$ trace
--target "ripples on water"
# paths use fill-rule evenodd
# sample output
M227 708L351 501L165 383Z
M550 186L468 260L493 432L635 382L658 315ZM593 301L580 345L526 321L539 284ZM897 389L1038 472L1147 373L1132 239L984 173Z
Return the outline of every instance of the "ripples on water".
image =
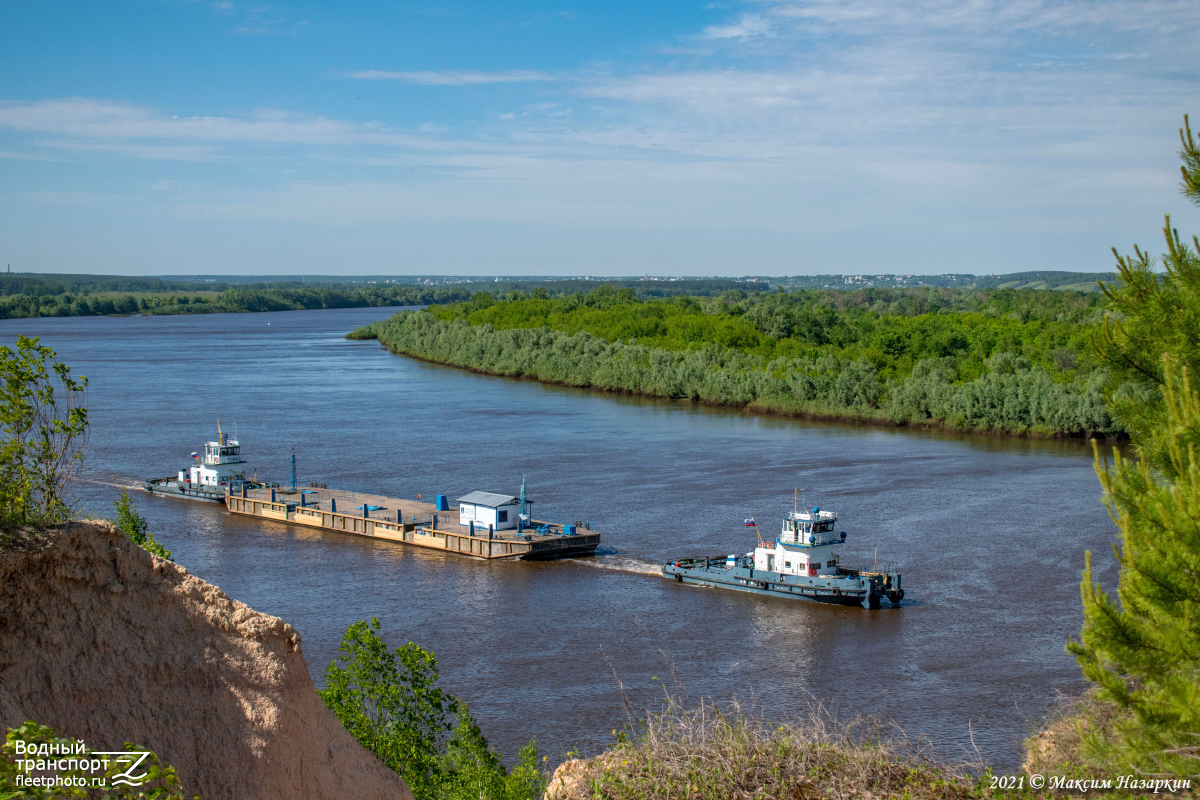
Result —
M593 559L546 564L474 562L386 543L232 517L216 505L138 496L139 506L180 563L258 610L284 617L302 631L306 658L317 683L350 622L377 615L393 645L412 640L438 654L444 683L467 701L489 736L509 755L532 734L554 755L581 742L599 747L626 720L614 673L636 705L657 708L668 675L691 697L754 699L770 718L803 713L814 699L842 714L882 713L954 759L978 750L1002 770L1018 766L1022 740L1057 693L1080 690L1079 672L1062 644L1080 625L1078 585L1085 548L1095 552L1099 579L1113 587L1112 524L1101 505L1088 447L1078 442L1038 442L817 424L486 377L391 355L373 342L346 342L344 332L390 313L389 308L234 315L0 321L9 342L19 333L38 336L91 382L92 439L81 499L91 511L109 516L117 489L177 471L220 422L240 435L246 455L260 475L287 482L289 449L296 448L300 480L405 497L485 490L516 493L524 473L540 518L588 521L605 536L605 551ZM657 577L659 563L683 554L747 551L755 538L741 523L752 515L769 534L791 507L794 487L803 489L800 502L834 509L849 537L842 551L846 564L870 564L874 551L903 568L908 599L902 609L871 612L679 586Z

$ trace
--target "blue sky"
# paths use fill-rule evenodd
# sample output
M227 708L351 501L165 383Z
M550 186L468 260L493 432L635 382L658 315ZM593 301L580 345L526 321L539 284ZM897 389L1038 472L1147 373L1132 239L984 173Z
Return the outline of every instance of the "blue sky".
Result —
M708 3L438 3L44 2L0 1L0 263L15 270L144 274L198 273L692 275L990 272L1111 269L1110 247L1157 246L1164 212L1186 232L1200 231L1200 215L1178 195L1177 129L1188 111L1200 120L1200 3L946 0L760 0Z

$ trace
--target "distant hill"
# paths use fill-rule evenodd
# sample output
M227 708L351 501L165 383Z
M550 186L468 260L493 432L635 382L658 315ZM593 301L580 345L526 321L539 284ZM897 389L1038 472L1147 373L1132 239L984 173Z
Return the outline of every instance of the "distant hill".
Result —
M975 280L975 288L1049 289L1057 290L1098 291L1098 282L1117 282L1118 274L1114 272L1094 273L1085 273L1054 271L1032 271L1028 272L1001 275L981 276Z
M1017 273L979 276L968 274L912 275L883 274L877 275L822 275L769 278L772 284L792 289L814 289L847 290L866 288L912 288L917 287L1029 289L1088 291L1098 291L1098 281L1113 282L1117 280L1117 273L1088 273L1057 271L1032 271Z
M586 293L600 284L633 289L638 296L710 295L732 290L757 292L782 286L786 289L851 290L865 288L913 288L917 287L1031 289L1097 291L1097 281L1116 281L1117 273L1086 273L1055 271L1035 271L1018 273L979 276L968 274L918 275L879 274L869 275L748 276L739 278L502 276L491 279L474 276L356 276L308 275L250 276L218 275L154 276L130 276L42 273L0 273L0 296L44 297L70 294L121 293L223 292L231 289L250 290L380 289L405 287L420 288L453 288L502 296L514 290L526 292L536 287L545 287L552 296Z
M42 296L87 292L138 292L209 291L220 291L228 287L209 283L201 285L189 280L174 279L161 279L155 277L44 273L0 273L0 295L8 296L13 295Z

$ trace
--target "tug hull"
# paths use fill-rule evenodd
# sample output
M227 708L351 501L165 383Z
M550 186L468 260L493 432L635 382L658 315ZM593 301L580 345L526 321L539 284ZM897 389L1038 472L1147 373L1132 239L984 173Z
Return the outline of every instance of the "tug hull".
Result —
M224 504L225 500L224 487L220 487L220 492L210 488L200 488L187 483L182 483L176 479L166 478L146 480L143 485L144 490L151 494Z
M809 577L765 571L743 566L726 567L726 556L707 558L687 558L665 564L662 570L663 577L682 583L728 589L764 595L784 597L791 599L878 609L885 597L897 606L903 597L900 573L867 573L854 570L839 570L838 574Z

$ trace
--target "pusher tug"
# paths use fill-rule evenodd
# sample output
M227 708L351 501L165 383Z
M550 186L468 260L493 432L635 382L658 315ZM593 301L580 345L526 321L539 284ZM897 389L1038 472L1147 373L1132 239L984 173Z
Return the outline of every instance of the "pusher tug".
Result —
M187 469L181 469L175 477L156 478L145 481L142 488L149 493L224 504L226 491L240 492L243 486L248 488L271 487L280 485L247 481L245 477L245 461L241 458L239 441L222 432L218 422L218 440L205 443L203 457L193 451L191 455L195 462Z
M832 549L846 540L846 532L834 532L837 514L814 507L811 512L792 511L783 522L782 536L769 543L762 540L760 533L757 548L739 558L735 555L686 558L666 563L661 574L679 582L844 605L861 605L865 608L878 609L884 596L896 606L904 597L900 572L856 570L840 567L838 554ZM758 528L752 519L745 522L748 527Z

